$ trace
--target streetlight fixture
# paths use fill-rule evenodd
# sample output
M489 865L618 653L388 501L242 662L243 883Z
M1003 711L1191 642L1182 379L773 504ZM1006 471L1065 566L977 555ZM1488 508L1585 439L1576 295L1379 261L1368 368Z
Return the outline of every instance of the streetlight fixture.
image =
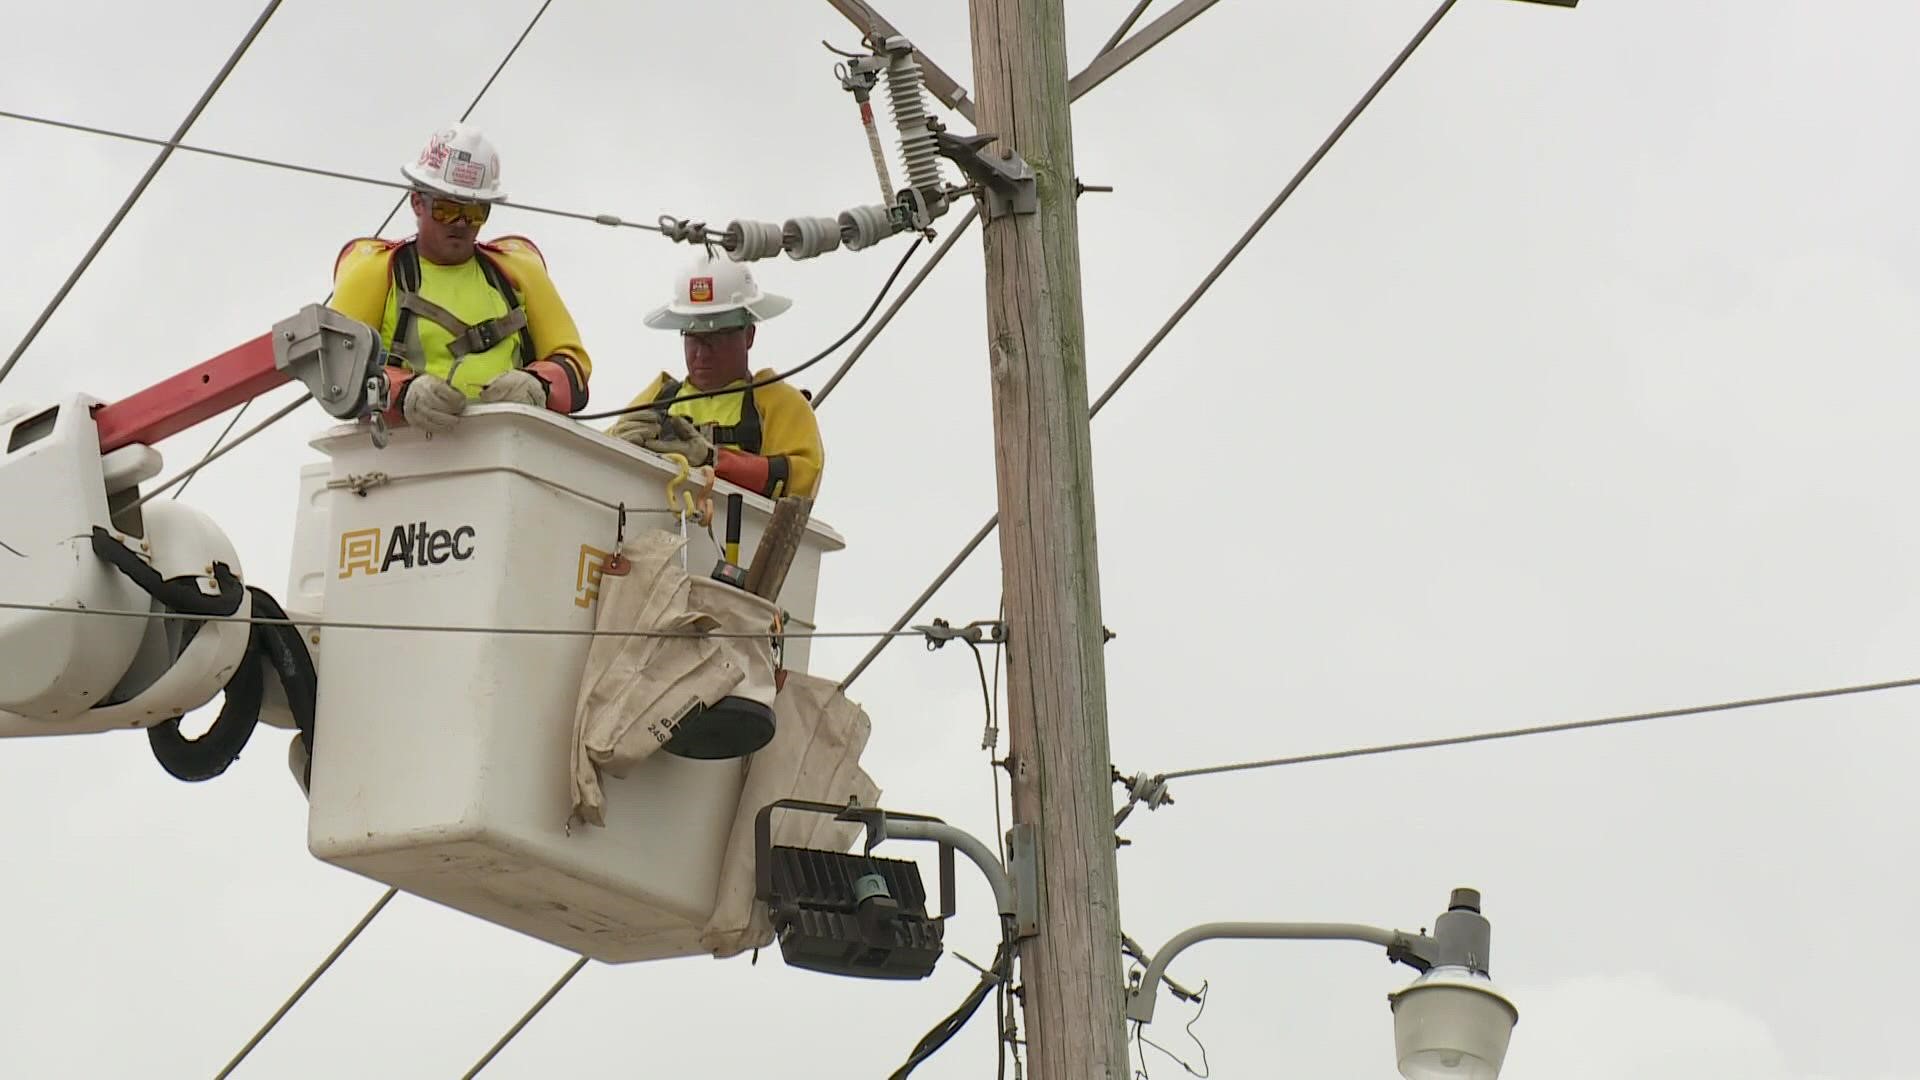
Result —
M1480 893L1470 888L1453 889L1447 911L1436 919L1432 935L1343 923L1214 923L1193 927L1172 937L1148 963L1143 977L1129 992L1128 1018L1145 1024L1153 1019L1157 989L1171 960L1192 943L1216 939L1351 940L1385 947L1388 958L1422 972L1412 984L1388 996L1394 1017L1396 1061L1405 1080L1495 1080L1500 1072L1518 1014L1511 1000L1494 987L1489 974L1490 925L1480 910Z

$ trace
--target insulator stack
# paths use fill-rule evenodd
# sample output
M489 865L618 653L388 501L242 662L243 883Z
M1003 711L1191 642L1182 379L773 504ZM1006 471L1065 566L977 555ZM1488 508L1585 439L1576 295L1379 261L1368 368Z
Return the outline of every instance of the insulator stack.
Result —
M872 205L852 208L838 215L839 240L850 250L859 250L874 245L901 230L889 206Z
M729 223L725 231L725 245L729 259L738 262L755 261L771 257L782 252L783 244L781 226L769 222L736 220Z
M938 152L934 133L928 124L928 114L923 89L923 71L909 48L890 52L886 73L887 87L893 120L900 137L900 148L908 186L920 192L929 205L938 200L942 187Z
M841 224L838 219L825 217L803 217L788 220L782 227L782 248L789 257L796 260L812 258L838 249L842 241Z

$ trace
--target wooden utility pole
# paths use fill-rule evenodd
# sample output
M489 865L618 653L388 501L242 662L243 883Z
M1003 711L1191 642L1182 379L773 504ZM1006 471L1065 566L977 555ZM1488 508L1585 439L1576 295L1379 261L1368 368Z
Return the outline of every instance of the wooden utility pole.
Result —
M1074 172L1062 0L970 0L977 130L999 136L986 152L1015 151L1037 173L1038 213L992 215L983 230L1004 597L1010 637L1008 719L1014 821L1035 826L1043 886L1038 935L1021 944L1021 972L1029 1063L1034 1080L1123 1080L1128 1075L1103 651Z

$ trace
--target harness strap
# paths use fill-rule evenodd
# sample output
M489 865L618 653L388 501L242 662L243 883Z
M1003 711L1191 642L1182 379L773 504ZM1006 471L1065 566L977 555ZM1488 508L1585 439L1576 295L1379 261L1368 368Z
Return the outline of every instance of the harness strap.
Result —
M744 389L739 392L743 398L740 418L734 425L715 425L712 438L716 445L737 448L744 452L757 455L762 452L764 433L753 391ZM668 378L653 401L670 401L678 397L684 381Z
M510 309L506 315L469 325L446 309L420 295L421 273L417 243L411 240L394 250L392 268L398 309L393 348L401 354L410 370L425 372L424 352L418 337L417 318L424 317L445 329L453 339L448 348L456 367L468 355L489 350L511 336L519 335L514 365L521 368L537 359L524 307L503 272L483 253L475 253L487 280L503 298Z
M450 354L457 360L473 353L485 352L510 336L527 328L525 308L515 308L505 315L474 324L466 324L451 312L416 292L401 292L398 299L400 309L428 319L447 330L453 339L449 346Z

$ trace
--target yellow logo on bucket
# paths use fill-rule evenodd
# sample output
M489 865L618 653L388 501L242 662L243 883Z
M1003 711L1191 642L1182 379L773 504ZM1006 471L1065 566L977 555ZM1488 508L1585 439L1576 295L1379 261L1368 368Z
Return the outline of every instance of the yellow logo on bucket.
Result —
M453 561L465 561L474 557L477 531L473 526L463 525L451 530L432 528L426 521L394 527L388 531L383 545L383 530L377 527L343 532L340 537L338 578L347 579L357 571L371 577L391 570L440 565Z
M346 531L340 536L339 578L349 578L357 570L370 576L378 573L381 549L379 528Z
M580 548L576 577L576 607L589 608L597 601L606 563L610 553L584 544Z

